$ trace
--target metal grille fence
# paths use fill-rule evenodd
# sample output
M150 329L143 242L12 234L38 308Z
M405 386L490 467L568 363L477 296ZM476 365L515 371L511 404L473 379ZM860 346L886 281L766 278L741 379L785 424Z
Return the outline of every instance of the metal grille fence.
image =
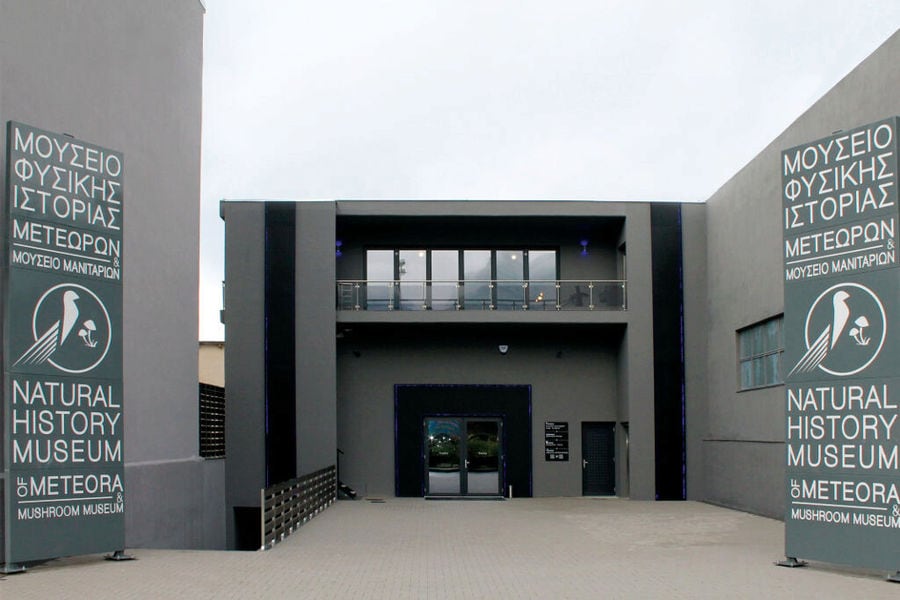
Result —
M225 388L208 384L199 383L199 452L201 457L209 459L218 458L225 458Z
M333 465L309 474L280 483L261 490L261 533L261 551L270 548L289 535L303 524L311 519L335 501L337 496L337 486L336 467Z

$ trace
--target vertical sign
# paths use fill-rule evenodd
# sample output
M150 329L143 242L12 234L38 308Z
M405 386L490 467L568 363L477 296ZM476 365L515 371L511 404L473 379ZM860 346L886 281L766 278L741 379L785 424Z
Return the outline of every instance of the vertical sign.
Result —
M569 461L569 437L568 422L545 422L545 461Z
M9 564L68 555L123 549L125 500L123 455L122 354L122 298L123 154L15 122L7 123L7 229L8 283L5 293L4 385L5 561Z
M781 167L783 183L786 411L786 489L785 550L786 556L890 570L900 568L900 335L900 272L897 261L898 195L897 118L891 118L783 151Z

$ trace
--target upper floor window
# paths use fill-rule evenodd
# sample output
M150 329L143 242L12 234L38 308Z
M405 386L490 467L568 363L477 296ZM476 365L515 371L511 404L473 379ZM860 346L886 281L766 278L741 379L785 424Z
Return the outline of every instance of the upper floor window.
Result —
M367 306L369 310L387 309L416 310L428 309L435 310L471 309L512 310L532 307L555 306L558 274L557 250L421 249L371 250L366 250Z
M777 316L738 331L739 361L739 382L741 390L770 386L780 384L784 382L783 363L784 342L783 327L783 316Z

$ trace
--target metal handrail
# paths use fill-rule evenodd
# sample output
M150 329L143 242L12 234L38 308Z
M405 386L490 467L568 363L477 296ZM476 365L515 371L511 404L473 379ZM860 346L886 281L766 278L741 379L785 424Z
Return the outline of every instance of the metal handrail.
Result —
M627 280L621 280L372 280L350 279L336 281L336 305L338 310L486 310L627 310ZM449 294L445 288L452 288Z

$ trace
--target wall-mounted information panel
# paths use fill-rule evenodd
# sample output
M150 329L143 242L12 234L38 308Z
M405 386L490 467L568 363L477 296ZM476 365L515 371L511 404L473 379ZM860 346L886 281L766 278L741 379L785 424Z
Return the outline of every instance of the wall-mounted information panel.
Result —
M568 422L545 422L544 427L545 433L544 437L545 441L545 461L569 461L569 431Z

